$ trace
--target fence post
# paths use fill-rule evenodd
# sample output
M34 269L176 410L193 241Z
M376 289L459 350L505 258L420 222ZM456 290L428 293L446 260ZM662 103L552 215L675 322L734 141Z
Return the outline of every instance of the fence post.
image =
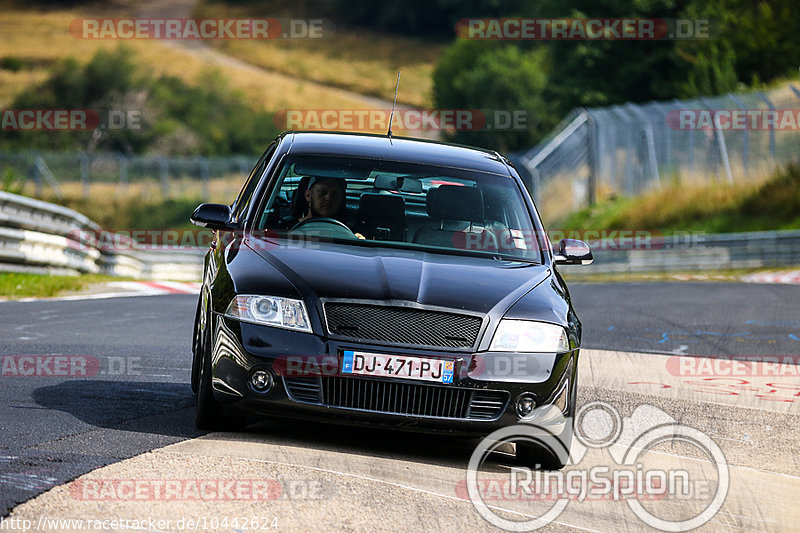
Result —
M42 193L42 178L40 169L38 163L39 156L38 153L34 153L32 166L30 172L32 176L34 183L34 196L41 199Z
M636 193L636 188L634 182L634 174L633 169L635 148L634 143L634 131L632 126L628 125L626 129L626 147L624 151L625 157L625 173L626 195L632 196ZM628 118L627 113L625 113L626 119ZM621 108L619 112L624 112Z
M534 202L538 207L540 201L541 193L541 177L540 172L538 168L534 168L530 170L532 178L532 191Z
M118 194L122 194L127 189L128 179L127 173L128 167L128 162L126 157L123 154L119 153L116 156L118 164L119 174L119 179Z
M742 132L743 136L742 143L743 141L743 147L742 160L744 176L747 177L749 173L748 169L749 165L749 133L747 128L744 128ZM745 107L742 101L734 94L728 93L729 96L744 113Z
M776 142L775 139L775 131L771 121L769 121L770 126L769 130L770 134L769 146L771 167L774 167L775 163ZM759 98L766 103L771 111L775 111L775 107L769 99L761 92L757 91L756 93Z
M651 175L655 180L660 189L661 183L653 131L652 126L643 110L637 106L629 103L625 106L642 121L643 131L645 138L648 163L651 169Z
M694 129L688 129L688 139L686 145L687 150L688 154L688 165L690 173L694 171L695 165L695 155L694 136L695 134ZM674 98L673 103L678 110L687 109L687 106L681 101Z
M247 162L243 157L236 157L236 160L238 164L240 169L240 173L246 176L249 174L249 170Z
M587 146L588 164L589 170L587 188L587 206L593 206L596 202L596 190L599 159L598 152L598 143L599 133L597 130L598 126L594 116L587 110L583 110L587 117L588 135Z
M203 182L203 193L205 201L208 201L210 197L210 184L209 167L209 163L208 159L200 155L198 157L198 161L200 168L201 178Z
M733 180L732 173L728 156L727 147L722 128L718 121L717 117L719 116L712 107L708 105L706 99L701 97L700 99L704 106L712 113L713 119L713 130L714 138L717 142L717 146L720 156L722 166L729 184L733 184Z
M82 198L86 200L89 196L90 183L89 182L89 157L84 151L79 154L80 167L80 171L82 188Z
M166 158L161 155L158 159L162 189L162 193L165 198L169 198L170 192L170 186L168 174L168 164Z

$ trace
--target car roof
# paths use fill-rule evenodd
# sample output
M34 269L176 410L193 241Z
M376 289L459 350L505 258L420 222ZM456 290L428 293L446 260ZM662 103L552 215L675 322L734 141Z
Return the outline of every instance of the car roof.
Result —
M509 176L509 171L503 158L495 152L472 147L427 140L398 137L389 138L385 135L337 132L286 132L291 144L290 153L294 155L324 155L368 158L424 164L479 170Z

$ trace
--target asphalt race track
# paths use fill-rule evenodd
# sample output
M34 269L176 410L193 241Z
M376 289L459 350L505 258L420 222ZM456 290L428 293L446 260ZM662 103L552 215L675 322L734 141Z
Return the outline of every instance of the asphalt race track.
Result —
M465 497L465 469L478 440L268 421L254 425L245 433L203 433L193 429L193 396L188 386L191 329L196 300L191 294L73 301L3 302L0 307L3 365L0 410L0 502L5 529L88 530L87 524L48 522L57 518L110 520L159 519L163 522L109 529L171 531L496 530ZM796 502L800 494L798 429L800 425L800 379L794 365L777 373L724 374L725 366L704 374L696 356L715 358L800 354L800 286L694 282L688 283L571 284L571 294L584 325L578 406L602 400L627 420L671 420L707 434L726 456L730 481L724 505L699 531L782 531L796 527L800 514ZM85 488L104 481L147 480L261 480L267 497L186 498L99 496ZM545 530L633 531L652 530L653 524L640 520L626 502L592 497L572 502ZM713 478L709 462L693 450L662 448L650 459L651 465L682 469L699 479ZM497 514L516 521L540 516L539 502L500 498L490 502ZM600 447L580 450L580 461L566 470L598 464L622 468ZM659 512L672 521L701 512L700 496ZM493 456L493 474L507 472L502 452Z
M783 285L727 283L674 283L572 284L570 289L576 309L584 325L583 346L596 349L711 356L725 355L730 356L800 354L800 287Z

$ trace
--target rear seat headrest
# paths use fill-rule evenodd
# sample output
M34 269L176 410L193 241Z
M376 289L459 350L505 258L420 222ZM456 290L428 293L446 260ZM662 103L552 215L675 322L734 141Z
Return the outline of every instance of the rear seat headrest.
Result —
M429 215L436 219L480 222L484 221L484 206L482 192L479 188L454 185L441 185L436 189L429 189L426 201L426 208Z

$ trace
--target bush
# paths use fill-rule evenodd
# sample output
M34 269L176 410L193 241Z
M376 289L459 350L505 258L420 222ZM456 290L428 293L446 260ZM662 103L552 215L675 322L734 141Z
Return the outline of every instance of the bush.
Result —
M447 109L482 109L488 111L489 118L493 110L523 111L527 119L527 129L521 131L490 129L475 131L459 131L449 136L452 141L487 147L504 151L521 149L529 146L556 124L559 117L551 112L544 97L549 70L546 51L542 49L524 51L512 45L465 40L459 40L445 50L434 72L434 99L437 107Z
M0 69L5 70L13 72L17 72L21 70L26 66L24 61L16 57L12 56L6 56L1 58L0 59Z
M15 173L12 168L6 168L0 180L0 190L11 193L17 194L21 194L25 182L18 176Z
M100 50L83 66L74 59L68 59L57 64L48 79L34 89L23 92L14 101L14 108L73 109L92 109L99 112L102 127L92 132L0 132L0 147L7 149L103 150L127 153L153 153L176 155L258 154L278 132L269 113L254 110L246 104L240 93L232 92L219 74L205 72L194 87L175 77L163 76L155 77L140 70L128 48L121 47L113 51ZM137 112L141 123L138 129L104 130L102 121L109 110Z

